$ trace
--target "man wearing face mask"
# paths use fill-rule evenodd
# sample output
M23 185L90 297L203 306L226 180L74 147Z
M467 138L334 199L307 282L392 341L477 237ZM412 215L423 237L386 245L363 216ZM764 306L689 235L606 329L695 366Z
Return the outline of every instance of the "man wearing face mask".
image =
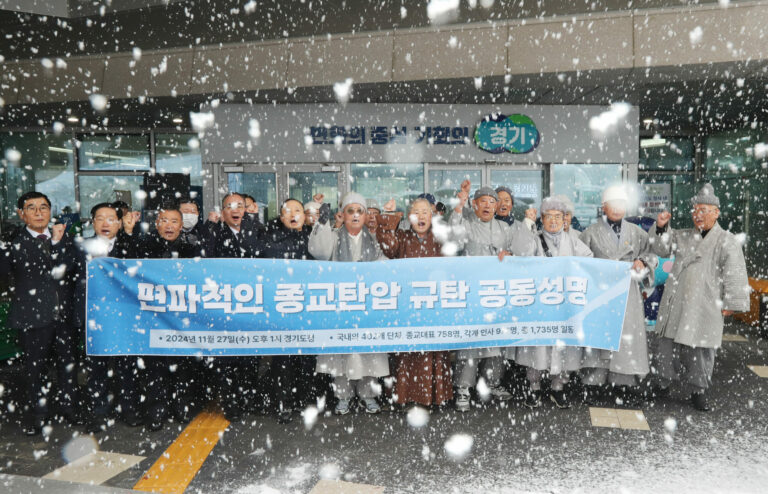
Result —
M182 215L182 229L180 235L183 242L190 245L198 245L204 252L203 248L207 242L211 231L206 224L200 221L199 209L197 203L189 197L186 196L179 199L179 210Z
M465 205L469 198L470 183L466 179L461 185L461 189L457 195L459 202L451 215L450 222L458 249L466 256L496 256L503 251L522 256L534 255L536 251L536 244L533 235L523 228L513 228L504 222L494 218L498 197L497 193L489 187L481 187L475 192L472 204L473 213L465 213ZM470 388L476 386L479 377L483 377L490 389L490 393L496 400L505 401L510 399L511 395L501 384L505 366L501 348L482 348L478 349L459 350L456 354L457 359L454 377L456 389L456 409L460 411L468 411L470 407ZM482 374L477 373L482 367Z
M281 259L310 260L314 259L309 252L308 245L311 228L305 225L304 206L297 199L288 199L282 204L280 217L268 222L258 238L258 258ZM294 411L306 406L314 394L314 375L316 360L315 356L292 355L288 356L274 356L271 361L274 372L274 387L272 393L278 403L278 422L283 423L292 422Z
M674 263L662 297L655 330L659 336L656 367L660 383L659 394L665 395L672 381L678 381L691 390L691 402L695 409L702 411L711 410L705 393L711 385L716 350L721 346L724 318L734 313L748 311L750 306L748 278L741 243L733 234L721 228L718 222L720 201L711 184L705 184L692 200L692 217L695 229L673 230L669 224L671 216L667 210L659 214L649 233L652 251L661 257L674 257Z
M205 258L253 258L258 256L257 233L244 224L245 208L245 201L242 195L234 192L225 195L222 201L221 222L213 225L205 249ZM252 382L257 366L257 357L216 357L211 360L225 415L231 421L239 421L245 408L254 404L255 391Z
M365 197L357 193L351 191L342 201L341 209L343 225L337 230L332 230L330 223L330 204L323 204L318 222L313 228L309 241L309 251L317 260L329 260L341 262L368 262L386 259L376 239L366 228L367 212ZM333 388L338 401L335 410L335 414L344 415L350 412L350 401L356 396L360 398L367 413L378 413L381 409L375 398L381 393L377 379L389 375L388 355L383 353L366 354L324 355L317 356L317 373L330 374L333 378Z
M620 349L616 352L605 350L585 348L581 371L583 384L587 387L587 402L593 401L599 390L598 386L610 385L626 404L640 405L638 387L649 371L645 318L641 288L653 288L654 272L658 264L658 257L651 253L647 234L642 228L625 220L627 205L627 193L622 186L612 186L605 189L602 199L603 216L581 234L580 238L594 253L595 257L633 263L633 276L622 329ZM566 214L564 224L568 225L569 218Z
M527 367L526 373L529 384L529 390L525 403L526 407L533 408L540 406L542 393L541 389L543 376L547 373L551 379L550 399L559 408L568 408L570 404L564 388L570 377L570 373L580 369L583 352L582 347L564 346L529 346L504 349L508 359L514 359L517 364ZM543 200L541 206L543 230L536 238L537 244L536 255L551 257L573 256L593 257L593 254L587 246L579 240L564 232L564 219L567 208L562 201L550 197ZM502 251L499 256L501 260L507 253Z

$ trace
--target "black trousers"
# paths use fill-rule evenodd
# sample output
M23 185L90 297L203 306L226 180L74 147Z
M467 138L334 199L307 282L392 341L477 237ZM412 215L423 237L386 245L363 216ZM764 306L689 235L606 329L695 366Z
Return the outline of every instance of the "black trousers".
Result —
M137 358L120 356L104 357L88 356L86 360L88 371L87 390L90 400L91 412L94 416L102 418L108 416L111 409L111 404L108 397L110 390L110 384L113 384L115 400L123 416L137 414L138 401L138 379ZM113 372L110 378L110 367Z
M205 396L203 386L196 369L198 362L196 358L182 357L144 357L146 373L147 407L146 412L147 418L153 421L160 421L167 417L169 413L180 415L185 409L192 410L198 408L202 403L202 398L194 398Z
M76 392L76 384L77 366L75 349L77 344L76 337L77 331L65 322L56 321L44 327L20 329L18 333L20 345L24 353L24 368L26 375L25 389L28 409L37 422L44 420L48 416L50 397L46 397L45 388L49 386L48 371L49 362L53 359L55 363L58 387L58 405L63 412L72 412L77 401Z
M271 363L274 368L274 395L277 401L279 411L296 409L305 405L316 396L315 374L316 356L292 355L288 356L274 356Z
M218 393L221 405L225 413L247 410L252 406L256 396L255 383L258 370L258 357L214 357L209 365L212 372L212 384Z

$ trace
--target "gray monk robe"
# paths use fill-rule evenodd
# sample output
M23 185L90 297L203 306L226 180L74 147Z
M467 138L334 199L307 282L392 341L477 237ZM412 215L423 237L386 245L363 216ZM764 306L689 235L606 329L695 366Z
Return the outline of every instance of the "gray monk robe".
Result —
M378 394L372 387L377 377L389 376L388 353L369 353L367 354L343 354L321 355L317 356L316 372L329 374L335 378L336 392L337 397L347 399L352 395L351 387L357 387L358 395L362 398L371 398ZM375 237L364 227L357 236L351 235L344 226L334 231L330 225L317 223L310 234L309 243L309 251L315 259L345 262L366 262L387 259L381 250Z
M466 256L496 256L503 250L519 256L531 256L536 254L536 244L534 236L521 226L521 222L515 222L515 226L510 226L502 221L495 219L485 222L481 220L474 214L468 215L453 213L450 218L450 222L458 249ZM479 359L490 359L483 363L490 387L498 385L504 370L501 348L480 348L456 351L457 369L455 376L456 387L467 388L475 386Z
M644 262L648 269L641 279L631 282L627 303L619 349L616 353L606 350L585 348L582 366L582 381L588 385L598 385L609 382L615 385L634 386L639 384L649 371L645 318L641 286L649 288L653 286L655 270L658 264L658 257L649 251L648 234L640 227L622 219L619 236L605 219L601 218L598 222L585 229L580 238L590 249L596 258L633 262L638 259Z
M567 346L524 346L504 348L505 356L509 359L514 359L517 364L525 366L534 371L547 371L552 375L566 374L580 369L583 352L583 347ZM552 257L576 256L585 257L593 257L592 253L586 245L568 233L561 230L558 234L548 236L542 232L540 237L536 238L538 245L537 251L538 255ZM539 377L534 373L529 372L529 380ZM547 242L547 249L545 250L542 242Z
M679 380L700 390L708 388L711 382L715 351L722 343L723 323L722 309L740 313L749 309L749 286L742 248L735 236L716 224L703 235L697 229L675 230L668 227L662 234L658 234L655 223L649 232L652 251L662 257L675 256L674 264L662 297L656 327L659 337L658 362L659 374L662 379Z

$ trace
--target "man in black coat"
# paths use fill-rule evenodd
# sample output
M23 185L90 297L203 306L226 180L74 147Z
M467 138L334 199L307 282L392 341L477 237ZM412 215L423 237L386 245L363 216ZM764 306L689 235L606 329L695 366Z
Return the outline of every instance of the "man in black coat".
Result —
M281 217L268 222L258 239L258 257L263 258L309 260L313 259L308 250L308 245L311 227L305 225L305 215L302 203L294 199L288 199L281 206ZM293 411L303 405L313 396L316 357L303 355L291 355L289 356L276 356L272 358L273 374L273 394L278 404L278 422L287 423L292 420Z
M66 225L58 224L49 229L51 218L51 203L46 195L36 192L27 192L17 200L18 214L25 224L7 244L0 246L0 275L12 278L12 302L7 324L18 331L20 345L24 353L24 366L26 377L23 428L27 435L39 434L49 413L47 392L47 362L55 353L59 396L58 401L62 417L72 423L80 423L76 408L76 347L79 341L79 335L74 323L73 304L74 285L77 272L72 239L65 235Z
M117 390L115 397L123 421L130 426L138 426L141 422L138 412L139 399L137 382L138 378L137 358L130 356L115 356L107 357L87 356L88 374L87 389L90 399L91 415L87 428L88 432L98 432L106 429L108 417L112 407L109 401L110 365ZM80 272L77 293L77 310L83 314L79 318L85 322L86 294L86 282L87 278L86 265L88 260L100 257L111 257L124 259L137 258L138 254L136 240L128 236L118 235L123 211L113 203L99 203L90 210L95 235L86 239L81 243L80 258Z
M209 222L201 222L199 209L197 203L187 195L179 199L179 210L182 215L182 229L180 235L181 240L186 244L199 246L204 256L204 249L209 240L211 228L215 226L215 223Z
M190 387L194 378L193 371L195 362L195 358L146 356L144 360L147 378L147 398L145 420L146 427L151 430L160 430L170 411L181 424L189 422L192 411L196 408ZM155 225L156 230L142 238L139 247L139 257L149 259L195 258L201 256L201 246L196 243L187 243L182 237L183 215L175 205L169 205L157 213Z
M245 202L243 197L236 193L229 193L222 200L221 222L213 225L205 250L205 258L253 258L257 256L257 231L244 226ZM212 364L215 379L220 395L222 408L228 420L233 421L239 420L245 407L253 403L255 394L253 384L258 368L258 361L256 357L215 357Z

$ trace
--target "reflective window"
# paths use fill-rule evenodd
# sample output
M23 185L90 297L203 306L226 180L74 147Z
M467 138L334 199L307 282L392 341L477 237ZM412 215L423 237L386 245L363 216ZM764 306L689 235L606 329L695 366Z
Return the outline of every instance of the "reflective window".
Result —
M276 218L279 214L277 202L276 177L275 173L265 172L258 172L252 173L228 173L228 190L231 192L237 192L247 194L253 197L259 206L259 214L262 218L271 219Z
M339 202L338 177L337 173L327 172L291 172L288 176L289 193L287 197L299 200L305 204L313 199L314 195L320 193L324 195L324 202L329 203L333 211L337 209Z
M190 147L190 139L197 139L195 134L155 134L155 164L157 173L182 173L190 176L190 183L192 187L203 187L203 181L202 158L198 144Z
M639 180L645 197L640 200L648 206L637 214L654 219L661 210L668 210L671 214L671 224L673 228L687 228L692 227L690 208L690 198L696 193L692 174L670 175L664 174L640 173Z
M21 223L16 214L17 199L25 193L34 190L46 194L52 202L52 215L55 217L76 212L76 202L74 186L74 154L72 148L72 142L69 136L27 132L25 133L0 133L0 216L4 231L12 223Z
M692 171L694 167L695 151L693 138L682 138L657 137L653 138L644 138L640 140L639 171Z
M456 196L462 182L467 179L471 181L470 199L476 190L482 186L482 171L479 169L468 169L459 168L450 170L442 169L430 169L428 173L428 184L427 191L433 194L438 202L443 202L450 211L451 208L451 202Z
M543 171L539 170L491 170L490 178L491 180L491 187L495 189L500 186L505 186L511 189L514 194L514 204L513 213L516 218L523 219L525 210L531 207L539 208L542 198L542 193Z
M79 177L80 190L81 212L84 218L89 218L91 208L98 203L120 200L129 204L135 212L143 210L146 195L142 189L143 181L143 175L121 176L114 175L106 176L84 176Z
M603 189L609 185L620 183L622 179L622 166L618 164L553 164L551 168L552 172L552 187L551 194L564 194L573 200L575 207L575 214L581 225L585 227L597 221L600 211Z
M92 170L97 171L102 170L117 171L150 170L150 144L149 135L83 135L77 136L81 143L78 151L79 165L79 170Z
M352 164L350 170L350 190L360 193L367 199L374 199L382 206L391 199L395 199L399 210L405 210L410 201L424 192L424 164Z
M706 173L711 176L734 175L742 175L761 171L768 155L768 137L765 133L749 129L717 133L706 138Z

